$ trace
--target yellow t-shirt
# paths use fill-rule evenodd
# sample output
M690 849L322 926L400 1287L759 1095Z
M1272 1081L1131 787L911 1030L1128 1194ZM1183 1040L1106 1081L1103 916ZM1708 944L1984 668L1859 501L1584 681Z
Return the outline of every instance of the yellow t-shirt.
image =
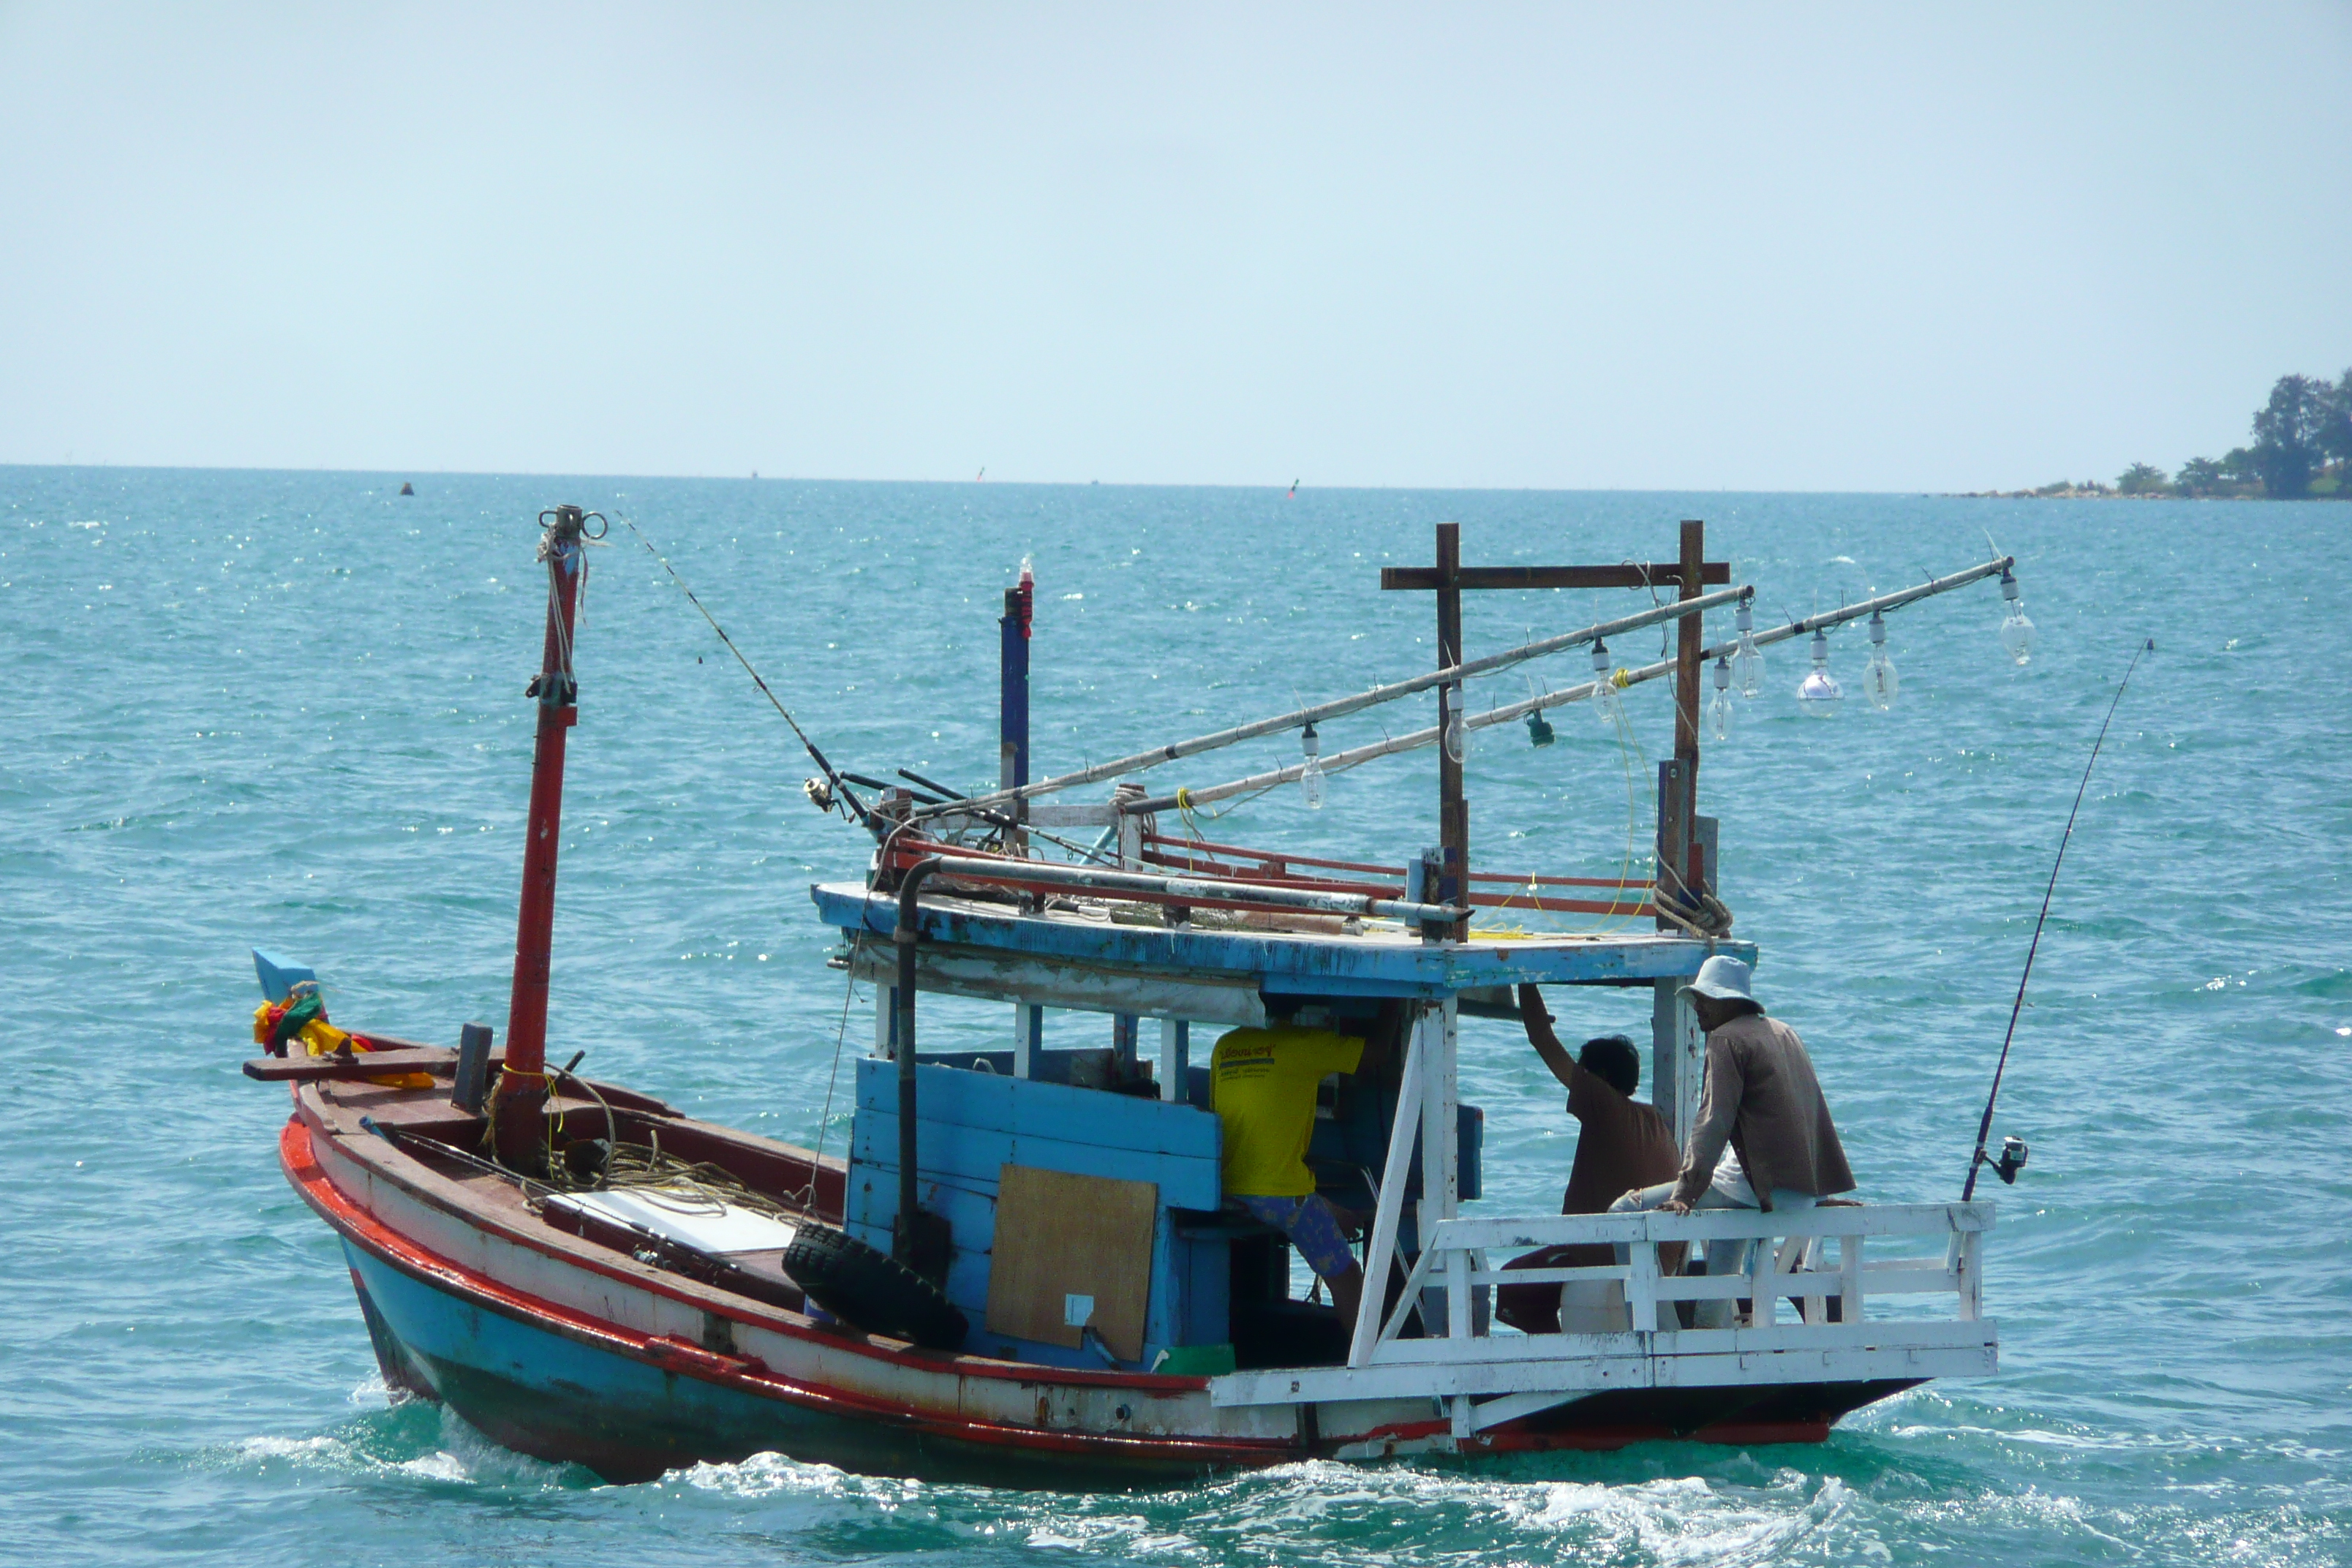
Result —
M1286 1026L1265 1029L1244 1027L1226 1033L1216 1042L1212 1058L1212 1104L1223 1125L1223 1189L1226 1194L1285 1197L1305 1196L1315 1190L1315 1182L1304 1160L1313 1128L1317 1085L1329 1073L1355 1071L1365 1042L1328 1030Z

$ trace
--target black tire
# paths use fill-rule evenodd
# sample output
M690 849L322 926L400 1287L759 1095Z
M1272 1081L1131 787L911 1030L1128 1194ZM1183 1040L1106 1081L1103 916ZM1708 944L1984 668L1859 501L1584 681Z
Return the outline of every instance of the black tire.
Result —
M820 1308L869 1332L904 1339L929 1350L954 1350L961 1346L969 1331L968 1321L938 1288L888 1255L831 1226L803 1221L782 1259L783 1270Z

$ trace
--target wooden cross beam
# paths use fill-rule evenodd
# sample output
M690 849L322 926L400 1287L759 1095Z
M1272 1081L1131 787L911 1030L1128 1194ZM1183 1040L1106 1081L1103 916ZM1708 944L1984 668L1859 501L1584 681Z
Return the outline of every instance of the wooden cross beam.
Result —
M1704 522L1687 519L1681 523L1679 561L1667 563L1556 566L1465 567L1459 562L1459 525L1447 521L1436 525L1434 566L1382 568L1382 590L1433 591L1436 597L1438 668L1461 664L1461 593L1475 590L1678 586L1678 599L1697 598L1706 585L1730 583L1729 563L1705 561ZM1703 872L1687 856L1696 806L1703 633L1700 616L1681 617L1677 647L1675 758L1661 767L1661 855L1675 868L1691 867L1690 887L1703 886ZM1423 896L1431 902L1463 904L1462 891L1469 886L1468 821L1461 761L1449 754L1442 740L1461 695L1457 688L1439 688L1441 844L1443 859L1439 889ZM1467 938L1466 918L1453 929L1455 940Z
M1633 588L1681 584L1684 564L1678 562L1584 566L1457 567L1450 585L1464 590L1502 589ZM1437 567L1383 567L1381 584L1382 590L1428 590L1447 587ZM1702 563L1702 583L1725 585L1731 580L1728 563L1710 562Z

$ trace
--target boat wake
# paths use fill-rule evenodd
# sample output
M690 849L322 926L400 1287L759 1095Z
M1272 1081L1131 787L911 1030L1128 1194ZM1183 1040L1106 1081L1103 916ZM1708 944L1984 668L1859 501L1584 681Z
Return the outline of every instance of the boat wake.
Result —
M374 1478L504 1491L578 1490L601 1485L592 1473L579 1467L541 1462L502 1447L444 1407L414 1403L379 1407L332 1433L303 1437L266 1436L246 1438L223 1456L230 1467L314 1472L352 1479ZM355 1390L355 1401L367 1391Z

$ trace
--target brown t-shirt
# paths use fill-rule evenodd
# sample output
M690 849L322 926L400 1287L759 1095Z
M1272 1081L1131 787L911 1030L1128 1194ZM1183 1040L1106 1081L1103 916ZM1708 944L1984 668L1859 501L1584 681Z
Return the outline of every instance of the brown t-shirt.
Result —
M1601 1214L1627 1191L1675 1179L1681 1156L1663 1116L1651 1105L1632 1100L1597 1075L1572 1061L1568 1110L1580 1122L1580 1133L1561 1210L1563 1214Z

